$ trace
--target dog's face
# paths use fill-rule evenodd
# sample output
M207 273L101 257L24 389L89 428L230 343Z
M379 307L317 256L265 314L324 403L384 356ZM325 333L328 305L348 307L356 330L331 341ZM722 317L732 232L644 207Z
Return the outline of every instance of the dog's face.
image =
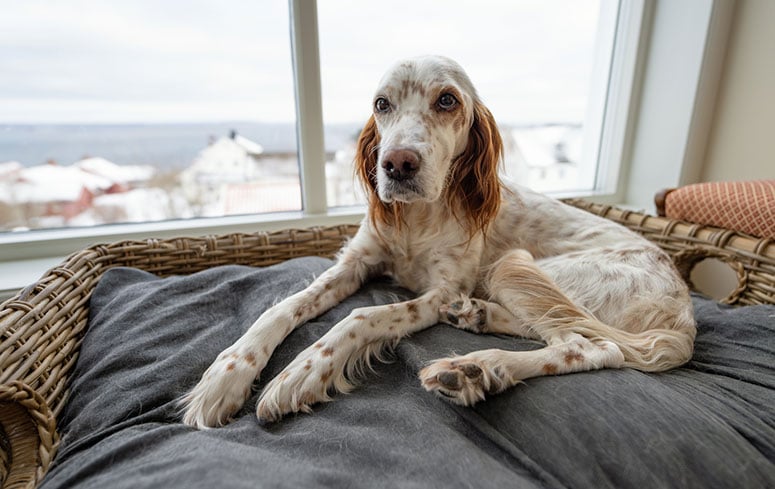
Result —
M502 154L502 141L492 114L480 101L470 80L458 64L446 58L433 56L413 59L396 64L383 78L373 100L373 113L359 135L354 164L368 199L370 222L375 225L397 226L401 223L402 204L416 202L441 202L458 220L466 225L471 236L485 229L499 211L501 185L498 170Z
M389 70L380 83L373 100L373 117L380 140L376 168L376 191L380 200L386 203L396 202L435 201L440 198L453 160L465 151L474 117L475 90L466 74L458 64L446 58L434 56L413 59L399 63Z

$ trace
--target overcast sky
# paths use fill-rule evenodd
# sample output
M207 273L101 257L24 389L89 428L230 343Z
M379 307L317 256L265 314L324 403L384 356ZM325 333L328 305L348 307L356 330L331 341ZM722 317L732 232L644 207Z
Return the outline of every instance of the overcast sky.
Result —
M140 0L122 1L88 0L28 0L3 2L0 27L0 123L23 122L178 122L242 120L277 122L294 120L294 111L287 2L283 0ZM318 0L325 121L330 122L362 122L369 114L373 90L385 69L399 58L432 53L448 55L462 64L497 117L505 123L582 121L595 48L599 10L613 6L613 0L441 0L360 1Z

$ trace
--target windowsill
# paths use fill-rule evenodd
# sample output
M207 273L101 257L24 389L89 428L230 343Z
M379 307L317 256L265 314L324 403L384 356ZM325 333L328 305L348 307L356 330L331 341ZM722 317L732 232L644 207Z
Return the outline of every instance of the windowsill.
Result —
M303 212L288 212L262 215L232 216L220 218L168 221L151 223L108 225L88 228L41 230L19 233L0 234L0 301L7 299L19 290L36 281L49 269L59 264L69 254L98 243L126 240L164 239L182 236L200 236L263 231L274 231L292 228L306 228L314 226L332 226L342 224L357 224L363 219L364 211L363 207L333 208L324 214L307 214Z
M51 257L45 258L0 263L0 302L10 298L23 288L39 280L46 270L53 268L61 262L64 257Z

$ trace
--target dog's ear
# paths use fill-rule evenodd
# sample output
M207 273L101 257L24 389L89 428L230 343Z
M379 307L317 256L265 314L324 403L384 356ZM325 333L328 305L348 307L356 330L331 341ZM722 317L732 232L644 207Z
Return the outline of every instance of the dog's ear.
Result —
M377 192L377 165L380 137L374 117L371 116L362 130L358 139L355 156L355 171L367 198L369 217L372 224L376 227L380 223L398 225L398 203L388 204L381 201Z
M464 218L469 222L471 234L477 231L484 231L489 223L494 219L498 212L501 200L501 184L499 170L503 150L502 140L493 116L487 108L479 102L474 102L473 121L465 151L457 158L452 167L451 183L447 196L452 209L460 210L465 214Z
M380 138L375 121L373 116L371 116L360 133L357 143L355 158L355 171L360 181L366 195L370 199L372 195L376 195L377 180L376 179L376 169L378 154L378 147Z

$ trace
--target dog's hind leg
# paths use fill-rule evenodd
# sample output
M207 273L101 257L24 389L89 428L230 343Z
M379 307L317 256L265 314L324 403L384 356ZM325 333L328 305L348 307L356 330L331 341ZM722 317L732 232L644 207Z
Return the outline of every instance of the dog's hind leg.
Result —
M675 318L665 315L665 326L633 332L620 330L600 321L590 312L571 301L537 265L530 254L523 250L514 250L504 255L492 268L485 283L493 303L472 302L486 313L459 315L453 310L453 318L447 317L448 322L462 324L475 323L482 332L509 332L507 312L513 316L511 329L521 335L541 338L549 346L537 350L516 352L499 350L476 351L463 356L436 360L419 372L424 387L460 404L469 405L484 398L485 394L499 392L527 378L605 368L631 367L646 371L662 371L681 365L691 357L693 336L691 328L670 327ZM635 322L644 318L631 317L625 319Z
M496 350L476 351L463 356L436 360L418 374L425 388L461 404L469 405L484 398L485 394L499 392L528 378L545 375L561 374L595 369L630 367L645 371L662 371L684 364L691 357L693 336L691 328L660 327L633 332L624 331L605 324L584 308L572 302L537 265L530 254L523 250L513 250L506 254L492 267L485 284L494 303L476 302L477 307L487 311L486 318L498 317L493 321L476 321L477 315L447 317L448 322L477 323L481 332L509 332L542 339L549 346L538 350L515 352ZM506 311L513 316L512 327L508 326ZM665 323L669 326L671 318L667 314ZM630 317L630 321L638 321L644 318Z
M691 358L695 331L690 307L663 308L656 298L652 308L656 314L645 314L642 307L633 308L625 307L620 314L619 322L628 324L631 332L614 327L600 320L583 307L576 304L565 295L550 277L541 270L529 253L523 250L514 250L506 254L493 266L485 284L489 290L490 298L513 314L549 345L566 343L570 334L580 335L594 343L610 342L620 349L625 359L623 366L645 371L663 371L680 366ZM666 296L664 302L675 301Z
M622 366L624 359L622 353L613 343L601 341L594 343L579 335L568 334L564 343L557 343L537 350L525 351L507 351L496 349L476 351L462 356L436 360L420 371L419 376L424 388L460 405L471 405L484 398L487 394L498 393L529 378L606 368L617 368Z
M491 301L466 297L440 307L440 321L459 328L480 333L500 333L542 340L548 344L565 343L567 334L573 332L571 325L597 321L592 315L576 305L564 295L548 276L540 270L529 253L523 250L513 250L500 259L492 268L486 279L486 285Z
M442 319L456 326L480 332L496 332L538 338L547 343L548 347L529 351L507 351L495 349L472 352L467 355L436 360L418 373L423 385L427 389L460 404L470 405L482 399L488 394L500 392L528 378L605 368L621 368L624 364L624 355L615 342L610 341L603 335L610 327L603 325L590 314L573 304L536 265L528 251L516 250L507 254L495 264L487 279L487 287L494 302L465 299L440 309Z

